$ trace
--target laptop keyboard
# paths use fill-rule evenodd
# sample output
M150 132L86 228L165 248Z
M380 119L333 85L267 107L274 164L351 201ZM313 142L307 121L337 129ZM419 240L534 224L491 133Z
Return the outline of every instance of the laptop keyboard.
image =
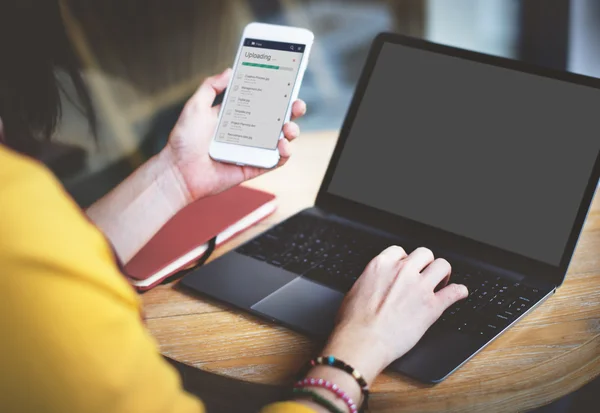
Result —
M349 290L361 274L370 260L390 245L394 244L393 240L313 216L299 214L272 228L260 236L239 247L236 252L287 270L345 293ZM434 325L432 329L451 329L461 332L486 337L492 337L525 312L544 295L538 289L508 281L504 278L485 273L477 269L453 266L451 282L465 284L469 290L469 296L449 308ZM406 251L412 251L416 246L402 244Z
M392 243L391 241L326 220L307 215L296 215L239 248L235 251L303 276L343 292L347 292L362 273L364 269L371 259Z
M465 268L453 268L451 282L466 285L469 291L467 299L459 301L445 311L434 325L432 329L450 329L487 338L491 338L501 331L538 302L545 294L537 288L530 287L520 283L511 282L504 278L500 277L477 270L469 270Z

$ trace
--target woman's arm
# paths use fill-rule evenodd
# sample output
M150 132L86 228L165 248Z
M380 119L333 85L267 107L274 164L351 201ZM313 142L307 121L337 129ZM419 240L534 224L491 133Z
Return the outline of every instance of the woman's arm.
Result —
M225 89L232 71L228 69L221 74L206 79L195 94L187 103L170 135L167 146L157 155L143 165L111 192L91 206L87 211L88 216L109 238L122 262L127 263L171 217L192 201L221 192L268 171L263 169L230 165L213 161L208 154L209 144L217 124L219 108L211 106L215 97ZM280 166L286 162L291 154L289 143L299 135L299 128L293 121L283 127L285 139L280 140L278 148L281 156ZM295 101L292 110L292 119L303 115L307 109L303 101Z
M202 403L183 391L177 372L162 358L156 344L142 323L141 302L116 266L113 255L104 238L65 194L59 183L49 171L27 158L15 155L0 147L0 210L0 260L2 267L0 295L0 412L79 412L98 413L155 412L204 413Z
M180 210L193 200L182 182L182 178L178 170L173 167L172 156L168 150L164 150L149 160L112 191L88 208L86 212L89 218L98 226L111 242L122 262L128 262L152 237L164 224Z

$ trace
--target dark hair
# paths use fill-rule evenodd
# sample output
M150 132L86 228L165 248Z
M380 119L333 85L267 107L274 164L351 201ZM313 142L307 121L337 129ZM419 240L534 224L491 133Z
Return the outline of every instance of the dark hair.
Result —
M85 84L79 71L80 65L68 38L62 18L59 0L0 0L0 116L4 125L5 144L17 150L34 156L40 139L50 139L61 117L60 84L56 76L57 70L63 70L72 81L78 96L80 108L88 118L91 129L95 133L96 121L91 100Z

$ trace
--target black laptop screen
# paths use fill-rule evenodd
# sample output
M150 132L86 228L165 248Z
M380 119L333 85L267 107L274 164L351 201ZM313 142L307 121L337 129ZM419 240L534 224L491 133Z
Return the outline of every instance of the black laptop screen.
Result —
M389 43L383 46L328 188L329 193L549 264L559 265L600 147L600 90L553 79Z

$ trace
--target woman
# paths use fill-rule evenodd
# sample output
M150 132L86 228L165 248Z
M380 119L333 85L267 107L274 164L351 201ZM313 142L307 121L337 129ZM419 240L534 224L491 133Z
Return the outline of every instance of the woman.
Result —
M175 370L161 357L156 345L144 327L140 301L120 272L111 245L122 262L127 262L168 219L190 202L225 190L266 171L213 162L208 155L208 145L217 121L217 109L211 107L214 97L225 88L232 73L229 69L205 80L186 105L164 149L103 198L83 213L42 165L24 155L35 151L37 137L50 137L59 115L59 102L54 70L60 67L70 73L94 124L90 105L72 54L59 44L49 44L44 30L51 30L65 41L56 2L5 1L0 8L0 48L3 58L0 64L0 283L0 412L202 412L202 402L183 391ZM339 359L355 370L352 375L325 360L309 369L304 386L294 399L264 407L264 413L352 411L363 402L363 391L388 364L408 351L447 307L468 295L465 286L449 285L434 293L436 286L446 283L451 270L449 262L435 258L429 249L420 248L407 255L401 247L391 246L373 259L348 295L340 311L338 323L321 354ZM283 165L291 155L290 144L300 131L293 121L284 126L285 138L279 145ZM293 107L294 118L305 114L305 104L298 100Z

